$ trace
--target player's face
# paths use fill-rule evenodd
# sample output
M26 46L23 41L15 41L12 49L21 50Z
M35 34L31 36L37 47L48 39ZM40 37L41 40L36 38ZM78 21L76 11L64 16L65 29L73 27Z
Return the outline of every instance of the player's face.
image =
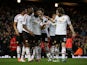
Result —
M59 15L58 9L57 11L56 9L56 14Z
M56 14L53 14L52 17L54 20L56 16Z
M26 11L24 10L21 12L24 14L26 14Z
M29 14L33 13L33 8L28 8L27 10Z
M35 13L34 11L34 16L37 17L38 17L37 10Z
M37 11L38 16L42 16L43 14L44 13L40 10Z
M25 9L25 13L29 12L27 11L29 10Z
M65 43L62 43L62 47L65 47Z

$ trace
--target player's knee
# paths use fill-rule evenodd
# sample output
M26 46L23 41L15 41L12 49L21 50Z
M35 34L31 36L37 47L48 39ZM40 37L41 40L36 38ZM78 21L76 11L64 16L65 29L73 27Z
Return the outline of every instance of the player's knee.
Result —
M25 40L25 43L28 43L28 40Z
M62 46L65 46L65 42L62 42Z

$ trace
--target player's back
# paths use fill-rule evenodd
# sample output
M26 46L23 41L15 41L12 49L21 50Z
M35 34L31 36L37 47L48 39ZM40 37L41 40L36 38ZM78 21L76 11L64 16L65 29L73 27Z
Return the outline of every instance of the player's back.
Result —
M55 36L55 32L54 34L56 28L55 21L54 23L50 21L48 21L49 25L49 32L50 36Z

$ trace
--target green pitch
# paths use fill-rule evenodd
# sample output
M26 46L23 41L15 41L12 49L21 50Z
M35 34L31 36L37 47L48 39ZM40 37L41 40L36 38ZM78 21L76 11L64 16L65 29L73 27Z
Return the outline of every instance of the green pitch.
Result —
M37 61L29 62L25 61L27 62L17 62L17 59L10 59L12 58L6 59L2 59L1 57L0 61L0 65L87 65L87 59L67 59L67 62L63 63L65 62L48 62L47 59L42 59L41 62L35 62Z

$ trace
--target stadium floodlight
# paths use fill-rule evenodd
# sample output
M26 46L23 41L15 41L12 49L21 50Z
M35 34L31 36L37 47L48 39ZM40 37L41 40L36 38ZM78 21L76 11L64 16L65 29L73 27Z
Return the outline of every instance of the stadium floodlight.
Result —
M17 3L21 3L21 0L17 0Z
M58 3L55 3L55 7L58 7Z

